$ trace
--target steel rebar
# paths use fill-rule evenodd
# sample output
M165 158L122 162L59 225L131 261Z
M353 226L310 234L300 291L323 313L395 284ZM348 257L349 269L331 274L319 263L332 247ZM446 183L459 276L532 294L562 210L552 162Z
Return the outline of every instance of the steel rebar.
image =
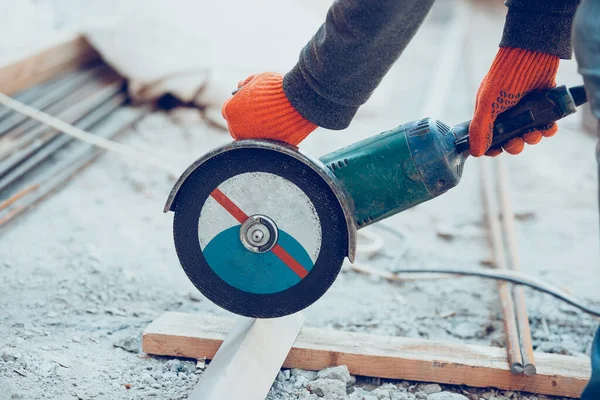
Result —
M39 185L36 190L31 191L26 195L15 201L12 207L6 210L0 212L0 227L4 227L8 223L34 206L44 199L49 195L58 190L65 184L76 174L85 168L99 156L103 153L104 149L100 149L88 144L83 144L79 150L73 153L73 157L65 160L46 172L43 176L39 177L34 184ZM97 136L108 139L113 139L124 132L146 115L149 108L144 107L131 114L131 119L127 120L118 129L104 125L98 129Z
M507 282L499 281L498 287L505 328L507 349L510 368L514 374L522 374L524 371L521 347L516 320L514 300ZM480 168L480 174L482 189L482 194L486 219L495 267L502 270L507 269L501 230L496 211L492 203L493 191L489 182L489 175L487 162L482 162Z
M70 88L68 91L62 92L60 97L54 102L46 107L44 111L51 114L56 114L71 106L79 101L80 96L104 85L117 79L117 76L110 72L105 74L101 74L95 78ZM0 133L0 143L13 141L16 138L39 125L39 122L18 114L20 118L24 117L24 120L13 127ZM39 109L40 108L33 105L32 107Z
M44 109L51 105L74 90L87 82L96 78L99 74L109 72L108 66L99 65L86 70L73 72L44 86L40 87L36 86L30 89L23 95L14 95L16 99L39 109ZM4 107L0 112L0 136L27 120L28 119L24 116Z
M495 159L497 166L497 178L498 194L500 202L500 208L502 219L502 226L505 234L511 270L520 271L520 265L514 220L515 219L510 197L510 187L508 181L508 175L503 158ZM515 304L515 310L517 326L521 348L524 372L528 376L532 376L536 374L536 370L534 354L529 321L526 304L524 289L521 285L513 288L513 296Z
M47 138L46 143L42 149L29 156L21 163L0 179L0 192L6 189L23 176L73 140L72 136L64 135L57 131L57 134ZM99 106L75 124L82 129L89 130L96 124L116 110L127 100L126 94L121 92L117 94L104 103Z
M0 155L0 176L3 176L27 157L36 151L52 137L58 133L56 129L40 124L33 129L22 133L10 140L6 137L0 140L0 144L4 144L4 148ZM88 85L81 91L77 91L70 99L71 104L60 103L65 108L58 113L57 117L64 120L69 123L75 122L93 110L93 108L104 102L118 92L122 90L122 81L117 81L101 87L97 84L92 85Z

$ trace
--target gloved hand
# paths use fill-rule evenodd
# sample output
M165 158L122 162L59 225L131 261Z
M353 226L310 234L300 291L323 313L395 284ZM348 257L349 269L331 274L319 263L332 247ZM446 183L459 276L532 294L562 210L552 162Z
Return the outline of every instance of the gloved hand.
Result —
M247 139L271 139L286 142L294 145L298 144L318 127L300 115L290 103L283 90L283 75L268 72L249 77L238 84L239 90L234 96L226 101L222 109L222 115L227 121L231 136L236 140Z
M560 58L554 55L515 48L505 48L500 48L487 75L482 82L478 91L476 102L475 114L470 126L469 134L470 150L471 155L478 157L483 155L496 156L502 152L501 148L489 149L492 142L494 120L499 114L515 105L521 97L531 91L551 88L556 86L555 80ZM526 133L521 137L515 137L502 146L509 154L519 154L523 149L525 143L532 145L540 142L543 137L549 137L555 135L558 129L555 123L542 128L542 129Z

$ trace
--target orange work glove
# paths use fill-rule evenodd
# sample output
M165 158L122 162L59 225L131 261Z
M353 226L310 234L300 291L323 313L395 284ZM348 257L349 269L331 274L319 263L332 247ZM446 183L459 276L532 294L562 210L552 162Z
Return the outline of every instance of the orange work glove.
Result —
M494 120L499 114L515 105L521 97L531 91L551 88L556 86L555 80L559 62L559 57L554 55L515 48L500 48L487 75L479 88L476 101L475 114L470 126L469 137L471 155L478 157L483 155L496 156L502 152L501 148L489 149L492 142ZM555 135L558 129L555 123L534 131L512 139L502 146L509 154L518 154L524 149L524 143L533 144L539 143L543 136L548 137Z
M236 94L225 102L222 109L222 115L227 121L231 136L236 140L247 139L269 139L281 141L297 145L318 127L315 124L307 120L296 111L284 93L282 84L283 75L268 72L251 76L238 84L239 90Z

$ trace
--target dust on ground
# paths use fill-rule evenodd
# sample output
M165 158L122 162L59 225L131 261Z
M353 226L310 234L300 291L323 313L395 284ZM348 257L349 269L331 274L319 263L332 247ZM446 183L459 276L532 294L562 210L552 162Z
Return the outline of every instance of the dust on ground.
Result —
M172 215L160 212L174 181L160 171L108 153L61 191L0 233L0 398L39 399L176 399L185 398L201 374L192 360L148 356L140 350L141 332L151 321L165 311L228 315L197 292L180 269L172 242ZM510 168L522 269L560 286L596 305L600 263L594 151L595 139L581 134L576 116L560 124L561 132L555 137L525 151L527 156L505 158ZM423 280L393 284L344 270L325 297L306 310L307 325L365 332L498 346L504 345L503 328L495 284L473 279ZM385 238L385 249L368 257L360 254L357 262L392 271L396 265L419 267L436 266L478 266L489 257L482 215L477 166L480 160L468 160L462 185L443 196L385 221L400 233L399 237L372 229ZM423 115L418 114L428 92L423 87L436 65L436 52L447 21L433 14L372 99L349 129L342 132L316 131L306 142L303 149L316 156ZM426 399L430 400L491 399L544 399L549 397L497 391L361 378L347 378L343 371L332 378L330 371L320 372L321 377L307 371L285 370L276 378L269 399ZM160 149L163 158L183 167L210 149L229 140L227 135L201 123L192 111L153 114L139 123L123 141L138 147ZM596 323L590 318L548 297L527 290L527 302L536 350L587 357ZM456 78L456 87L443 119L453 124L469 118L473 94L461 69ZM560 82L579 83L574 64L563 62ZM488 65L494 51L487 46L480 58ZM475 79L481 79L484 69L475 67ZM502 22L493 16L489 30Z

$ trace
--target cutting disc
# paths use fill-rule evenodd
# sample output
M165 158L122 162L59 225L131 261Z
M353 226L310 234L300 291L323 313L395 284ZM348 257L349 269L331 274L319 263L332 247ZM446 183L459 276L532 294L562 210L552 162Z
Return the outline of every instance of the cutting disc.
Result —
M229 311L246 316L265 318L287 315L298 311L313 303L325 293L337 276L348 249L348 228L340 201L318 165L288 147L271 144L250 142L227 148L203 159L183 183L176 197L174 225L174 236L177 253L185 272L196 287L210 300Z

